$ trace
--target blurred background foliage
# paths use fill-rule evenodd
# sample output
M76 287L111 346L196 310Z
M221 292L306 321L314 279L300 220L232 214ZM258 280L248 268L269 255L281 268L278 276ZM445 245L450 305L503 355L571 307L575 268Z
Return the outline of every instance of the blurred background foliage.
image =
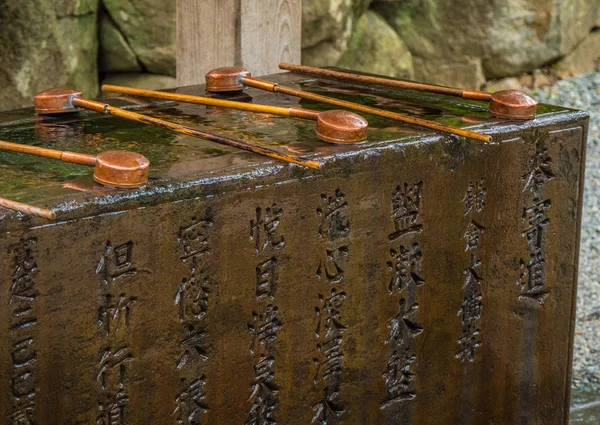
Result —
M303 0L303 62L310 65L343 67L421 81L474 89L487 88L491 90L527 86L533 88L551 84L557 79L598 69L600 56L600 0ZM152 88L175 87L175 0L1 0L0 13L0 110L31 105L34 94L50 87L63 86L78 88L89 96L97 95L101 81Z

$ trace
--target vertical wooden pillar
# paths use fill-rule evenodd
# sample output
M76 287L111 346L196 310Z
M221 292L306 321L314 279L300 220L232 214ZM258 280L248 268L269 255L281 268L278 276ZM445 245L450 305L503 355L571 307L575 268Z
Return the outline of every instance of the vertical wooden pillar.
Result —
M177 0L177 75L178 85L203 84L205 74L216 67L237 65L249 69L255 76L277 72L279 61L300 63L301 47L301 0Z

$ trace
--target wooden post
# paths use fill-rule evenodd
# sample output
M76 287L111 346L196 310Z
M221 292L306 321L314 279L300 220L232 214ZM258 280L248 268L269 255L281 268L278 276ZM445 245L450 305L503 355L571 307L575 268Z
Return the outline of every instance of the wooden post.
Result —
M204 83L204 77L207 72L218 67L235 65L244 67L257 76L278 72L278 63L282 61L300 63L301 47L301 0L177 0L177 81L180 86Z

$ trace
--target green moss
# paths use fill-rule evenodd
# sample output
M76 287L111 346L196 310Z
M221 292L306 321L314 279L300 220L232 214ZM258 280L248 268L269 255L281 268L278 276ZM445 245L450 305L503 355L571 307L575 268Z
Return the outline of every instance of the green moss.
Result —
M175 133L168 130L95 113L45 118L34 117L31 109L0 114L0 139L50 148L94 154L111 149L131 150L145 155L151 162L150 179L178 183L194 178L196 172L202 172L203 160L211 161L210 175L227 174L233 158L230 154L239 152L238 149ZM164 104L138 111L212 133L287 152L325 152L328 156L355 147L333 147L319 141L315 134L315 125L312 121L199 106ZM283 74L273 79L285 85L293 86L366 105L378 107L456 127L472 126L474 120L467 117L484 122L490 117L485 103L420 92L379 88L375 91L357 86L308 80L302 85L298 84L298 75ZM43 205L95 195L101 188L92 181L93 169L50 159L0 151L0 196L19 201ZM431 131L379 117L364 114L369 122L369 141L359 149L374 143L411 140ZM255 102L289 107L298 104L297 100L286 96L252 90L249 94ZM302 107L318 110L331 110L333 106L304 100L299 102ZM539 105L538 115L565 110L556 106ZM82 185L84 192L71 188L73 184ZM295 150L286 149L293 143ZM188 168L193 172L188 176Z
M369 7L373 1L374 0L354 0L353 3L353 13L356 19L360 18L363 14Z
M357 21L355 30L349 43L348 48L337 64L341 67L350 68L361 71L406 78L412 78L413 72L412 56L405 44L383 18L375 12L368 11Z

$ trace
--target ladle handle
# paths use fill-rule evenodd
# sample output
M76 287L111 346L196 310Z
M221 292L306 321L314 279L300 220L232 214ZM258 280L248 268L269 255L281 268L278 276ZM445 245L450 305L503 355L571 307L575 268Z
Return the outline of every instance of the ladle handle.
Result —
M280 85L270 82L250 77L245 77L241 79L241 83L248 86L273 92L278 92L293 96L315 101L329 104L370 114L392 119L409 124L457 135L484 142L491 142L491 136L463 129L451 127L414 117L368 106L335 98L324 96L317 94Z
M9 209L27 214L36 216L51 220L55 219L56 215L53 211L33 206L15 201L9 200L4 198L0 198L0 206Z
M104 84L101 88L103 91L122 94L181 102L197 104L241 110L259 113L266 113L274 115L289 116L316 120L318 115L316 111L303 110L299 108L289 108L258 104L218 99L202 96L190 95L143 89L114 85Z
M89 109L98 112L105 113L146 124L168 129L183 134L208 140L213 142L230 146L249 151L273 158L319 170L324 164L319 161L301 158L260 146L216 135L175 123L111 106L107 104L77 97L73 99L73 106Z
M0 149L3 150L34 155L42 157L51 158L77 164L93 166L96 164L96 157L90 155L72 152L62 151L34 146L14 143L4 141L0 141Z
M293 117L312 120L318 120L320 113L320 112L308 109L299 108L295 107L290 107L289 110L289 114L292 118Z
M406 89L444 94L458 97L462 97L466 99L488 101L492 98L489 93L465 90L441 86L397 80L386 78L369 76L308 66L292 64L283 62L279 64L279 68L295 72L311 75L349 81L386 86L395 88Z
M4 141L0 141L0 149L8 151L23 153L44 157L56 159L61 160L63 152L61 151L34 146L14 143Z
M463 98L473 100L486 101L490 101L492 98L492 94L478 91L463 90L462 95Z

